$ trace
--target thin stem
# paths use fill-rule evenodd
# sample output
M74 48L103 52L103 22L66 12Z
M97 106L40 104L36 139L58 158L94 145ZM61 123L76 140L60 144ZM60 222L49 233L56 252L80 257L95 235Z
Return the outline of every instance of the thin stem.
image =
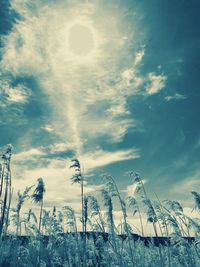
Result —
M42 218L43 206L43 197L42 197L40 209L39 223L39 233L41 233L41 222Z

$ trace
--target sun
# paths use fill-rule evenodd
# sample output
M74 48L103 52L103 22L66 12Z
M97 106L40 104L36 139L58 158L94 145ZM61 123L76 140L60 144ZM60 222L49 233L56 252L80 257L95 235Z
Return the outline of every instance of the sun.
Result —
M65 61L71 62L73 65L77 65L81 64L85 65L89 64L90 65L95 63L98 58L100 58L100 54L103 41L100 33L97 29L92 21L88 19L84 18L77 18L68 23L65 24L60 32L60 45L59 54L62 55L62 61L67 62Z
M84 25L79 23L79 24L73 24L69 30L69 36L68 34L69 42L69 48L71 52L77 55L82 56L89 55L87 54L91 53L94 47L94 35L90 28Z

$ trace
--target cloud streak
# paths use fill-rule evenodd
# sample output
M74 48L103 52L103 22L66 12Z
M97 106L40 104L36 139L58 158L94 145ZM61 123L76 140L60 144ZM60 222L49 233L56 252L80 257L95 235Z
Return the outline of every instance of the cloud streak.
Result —
M30 162L29 161L33 162L37 162L40 166L42 160L46 166L51 164L53 162L59 166L60 164L59 160L66 161L64 162L70 161L70 157L68 153L73 153L75 147L69 144L61 143L56 143L58 144L51 145L47 147L38 147L27 150L17 153L13 155L13 160L14 164L22 164ZM97 168L112 164L116 162L121 161L135 159L140 157L138 149L132 149L113 151L105 151L101 148L97 148L97 149L85 154L81 156L80 160L85 166L85 172L91 171Z
M173 100L183 100L187 99L187 96L186 96L182 94L176 93L173 95L169 95L165 97L165 99L168 103L169 102Z

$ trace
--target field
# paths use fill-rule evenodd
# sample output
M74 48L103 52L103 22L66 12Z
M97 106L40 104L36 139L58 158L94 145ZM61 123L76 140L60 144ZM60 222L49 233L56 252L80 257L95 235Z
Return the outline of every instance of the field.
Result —
M45 200L45 185L42 178L39 178L36 186L28 187L18 193L13 209L11 202L13 196L11 169L12 146L8 145L2 156L0 194L1 192L1 209L0 232L1 236L0 247L0 266L56 266L76 267L83 266L122 266L148 267L152 266L171 267L187 266L194 267L200 266L200 218L191 218L186 215L180 203L176 201L161 201L158 197L154 200L150 199L143 181L139 174L133 171L129 173L135 187L134 195L123 199L113 177L109 175L104 176L104 187L101 191L101 200L93 196L84 194L84 177L81 170L81 165L78 159L73 159L71 167L75 170L71 182L80 184L81 215L67 205L58 211L55 206L50 212L43 208ZM23 214L23 204L31 198L40 209L38 217L31 208L27 213ZM119 226L115 224L113 205L114 200L120 204L123 219ZM142 210L145 210L147 220L154 232L154 237L148 238L144 236L145 225ZM135 235L135 228L129 224L129 210L133 216L138 216L140 224L137 230L141 235ZM199 214L200 208L200 195L196 192L190 192L194 200L194 208Z

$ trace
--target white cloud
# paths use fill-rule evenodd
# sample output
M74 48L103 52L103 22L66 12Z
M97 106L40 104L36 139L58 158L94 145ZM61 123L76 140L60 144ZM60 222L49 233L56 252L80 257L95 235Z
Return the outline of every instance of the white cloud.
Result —
M8 125L12 123L13 124L18 125L26 123L26 120L23 112L24 104L26 104L29 100L30 95L30 90L23 84L17 84L13 86L11 81L2 77L2 75L1 74L0 81L0 124L6 124Z
M132 198L135 194L135 190L136 191L138 185L136 184L138 183L131 183L133 184L128 185L124 191L125 192L127 196L132 196ZM142 180L144 185L145 183L146 185L146 180Z
M195 190L199 191L200 190L199 177L199 171L198 174L196 174L190 177L190 176L184 179L184 180L177 183L173 186L172 191L175 192L182 194L187 194L192 191L197 191Z
M87 153L83 155L80 159L84 164L86 170L90 170L117 162L122 161L139 158L140 157L139 152L137 149L122 150L110 152L100 149L95 151L94 151L87 154Z
M30 93L28 89L22 84L17 85L14 87L11 85L9 81L0 79L0 95L2 100L1 101L1 106L12 105L10 104L15 104L20 103L18 104L23 104L27 102L30 95Z
M173 95L169 95L165 97L165 100L168 102L174 100L184 100L188 97L182 94L176 93Z
M51 153L66 152L66 151L75 149L76 148L72 145L74 144L66 143L56 143L54 144L49 146L50 152Z
M109 11L102 16L100 9L89 3L83 4L67 4L63 1L59 1L55 4L51 3L48 6L43 3L36 1L32 5L28 5L29 1L22 1L16 0L12 2L12 7L21 15L22 20L16 22L11 31L4 39L4 46L2 50L2 72L7 75L11 73L17 76L33 76L47 96L52 112L48 122L50 126L45 126L42 128L50 133L58 134L62 140L68 140L75 145L78 152L82 149L83 139L91 140L101 138L106 135L113 142L121 141L129 128L135 124L134 117L131 118L126 103L127 99L130 95L134 95L143 81L143 78L139 76L138 66L144 55L144 48L134 54L134 63L130 56L130 51L113 41L111 33L115 32L115 38L119 39L122 35L117 26L122 18L119 15L110 19ZM70 28L74 23L82 23L90 29L93 35L95 42L95 52L90 61L84 60L76 59L75 55L71 56L69 49L68 37ZM127 59L127 66L122 72L120 65ZM13 95L12 98L19 101L24 97L21 95ZM124 45L127 46L132 41L128 39ZM63 8L65 4L68 8Z
M18 85L18 87L8 93L8 101L19 103L25 103L27 100L28 96L25 90L24 91L24 87L19 87Z
M22 169L15 166L13 174L13 177L19 177L12 180L14 189L15 187L14 196L18 190L24 190L25 187L37 184L37 178L42 177L44 181L46 190L45 197L45 208L50 208L54 205L58 207L61 207L65 205L71 205L75 208L80 209L80 184L72 184L71 178L73 174L73 170L66 167L66 164L63 163L63 165L58 167L53 164L43 168L28 169L25 167ZM91 185L87 185L86 182L85 189L85 193L91 193L97 190L100 186Z
M34 162L40 162L41 160L42 159L47 162L45 164L50 163L48 162L58 158L58 154L60 153L67 152L74 150L75 148L72 144L68 143L56 143L45 147L44 146L32 148L27 150L24 150L20 152L13 155L13 161L17 163L18 162L24 162L24 163L29 161Z
M36 157L36 159L37 161L39 156L40 157L46 154L40 149L38 148L31 148L31 149L24 151L14 154L13 159L15 161L25 161Z
M148 85L146 89L147 94L152 95L157 93L163 89L166 85L166 83L167 77L165 75L161 74L162 75L157 75L153 72L148 74Z
M143 49L139 51L135 54L134 61L134 65L137 65L141 63L144 57L145 53L145 49L143 47Z
M131 69L125 69L127 70L123 71L122 76L123 81L125 86L128 87L126 86L130 87L131 85L133 91L134 88L135 90L138 89L139 85L140 87L143 81L143 78L139 76L135 69L133 68L129 68Z
M105 151L100 148L96 148L98 149L82 154L80 154L79 157L80 162L84 165L84 169L86 173L96 168L102 167L117 162L122 161L139 158L140 157L138 149L133 149L113 151ZM40 162L41 159L44 159L44 165L48 166L49 165L55 164L55 168L56 167L60 166L60 159L64 161L69 161L71 160L67 157L58 159L57 155L58 153L67 152L73 150L75 147L70 144L58 143L47 147L43 147L31 148L30 150L24 151L18 153L13 155L13 162L15 163L22 162L26 162L28 166L28 161Z
M171 188L170 193L172 193L177 198L182 199L182 202L183 206L194 207L193 197L191 193L193 191L200 192L199 173L199 169L197 168L192 175L188 175L182 178L183 179L175 183L174 184Z
M71 164L70 159L60 160L53 158L49 161L43 163L43 166L29 166L28 161L31 159L36 161L34 162L39 162L44 155L45 157L44 148L37 148L22 152L13 155L13 184L15 196L18 190L23 190L27 186L36 184L38 178L43 177L46 187L46 192L45 197L46 207L50 207L51 203L59 207L67 204L74 205L74 208L80 208L79 197L80 199L80 186L76 184L72 185L71 180L74 170L69 168L70 164ZM81 164L84 168L84 174L86 175L90 173L95 169L120 161L134 159L139 157L139 152L133 149L114 152L107 152L100 149L84 155L80 157ZM99 185L89 185L86 181L85 189L85 193L94 193L102 187ZM54 145L54 151L60 151L66 148L68 148L61 144ZM19 164L20 159L25 163L23 165Z
M126 103L120 102L118 105L112 106L106 111L111 114L113 116L123 114L129 114L131 113L127 110L126 109Z
M52 125L48 124L45 125L40 128L46 131L46 132L50 132L50 133L55 131L55 130Z
M137 189L137 184L133 183L133 184L128 185L126 189L126 192L127 196L133 196L135 193L136 187Z

